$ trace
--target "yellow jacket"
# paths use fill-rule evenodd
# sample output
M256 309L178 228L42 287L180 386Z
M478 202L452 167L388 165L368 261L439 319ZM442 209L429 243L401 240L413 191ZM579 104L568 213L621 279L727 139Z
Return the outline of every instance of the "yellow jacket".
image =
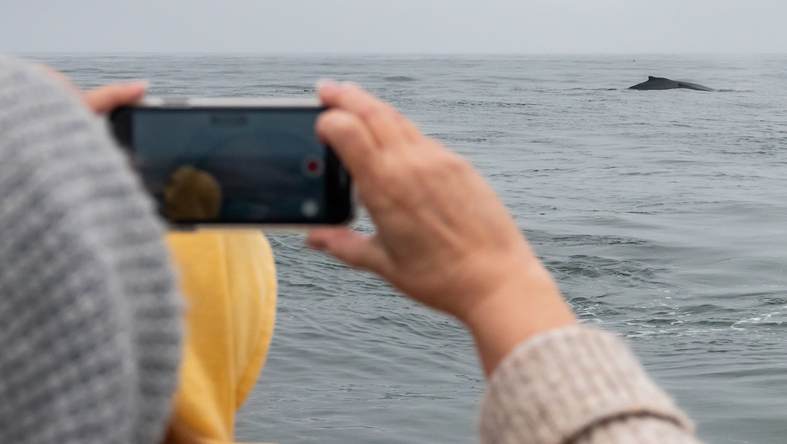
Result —
M258 231L238 231L212 232L170 233L167 240L176 266L180 273L181 288L187 301L185 347L180 373L180 384L175 398L172 424L167 443L198 443L213 444L234 442L235 413L250 393L264 364L274 327L276 302L276 275L271 248L264 236Z

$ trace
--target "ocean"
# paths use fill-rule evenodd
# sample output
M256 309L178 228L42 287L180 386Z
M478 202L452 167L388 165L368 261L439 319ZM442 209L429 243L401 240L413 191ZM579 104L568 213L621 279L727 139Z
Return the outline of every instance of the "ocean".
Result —
M629 342L649 373L697 423L699 436L711 443L783 443L787 434L787 88L787 56L592 55L576 56L263 56L237 55L27 55L62 70L84 89L124 79L149 78L153 95L287 97L314 96L313 83L321 77L355 81L401 109L427 134L467 157L492 184L584 323L619 334ZM275 336L263 374L237 419L237 438L242 441L284 443L471 443L479 441L474 430L484 381L469 334L455 321L410 302L377 278L304 248L302 234L270 234L279 273L279 305ZM701 83L719 91L633 91L626 89L650 75ZM363 232L373 230L364 216L357 222Z

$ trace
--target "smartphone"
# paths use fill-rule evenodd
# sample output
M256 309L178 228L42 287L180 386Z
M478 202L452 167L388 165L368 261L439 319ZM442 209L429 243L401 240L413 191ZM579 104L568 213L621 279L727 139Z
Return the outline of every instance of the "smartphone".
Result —
M315 129L316 118L326 109L317 100L241 99L192 99L178 100L148 99L139 105L117 108L109 118L116 138L126 150L145 187L153 197L160 213L174 228L188 229L269 225L303 226L349 224L355 213L351 178L331 148L318 139Z

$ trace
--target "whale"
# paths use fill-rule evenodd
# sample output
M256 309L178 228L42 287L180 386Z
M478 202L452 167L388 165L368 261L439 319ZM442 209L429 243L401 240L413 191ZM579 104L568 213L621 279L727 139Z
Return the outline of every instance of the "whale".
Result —
M647 81L630 87L629 89L638 90L659 90L682 89L687 89L701 91L714 91L714 89L698 84L681 81L677 81L659 77L649 76Z

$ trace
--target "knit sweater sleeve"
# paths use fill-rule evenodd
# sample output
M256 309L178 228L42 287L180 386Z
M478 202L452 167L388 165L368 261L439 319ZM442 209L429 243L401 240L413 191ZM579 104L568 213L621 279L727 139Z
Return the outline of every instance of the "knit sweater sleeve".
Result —
M503 360L490 379L482 405L479 432L483 444L698 444L691 422L674 404L672 400L652 382L624 344L613 335L584 327L571 327L547 332L524 343Z
M26 63L0 56L0 443L121 443L154 444L161 440L176 383L180 346L179 301L162 238L163 230L150 203L102 123L80 104L79 99Z

